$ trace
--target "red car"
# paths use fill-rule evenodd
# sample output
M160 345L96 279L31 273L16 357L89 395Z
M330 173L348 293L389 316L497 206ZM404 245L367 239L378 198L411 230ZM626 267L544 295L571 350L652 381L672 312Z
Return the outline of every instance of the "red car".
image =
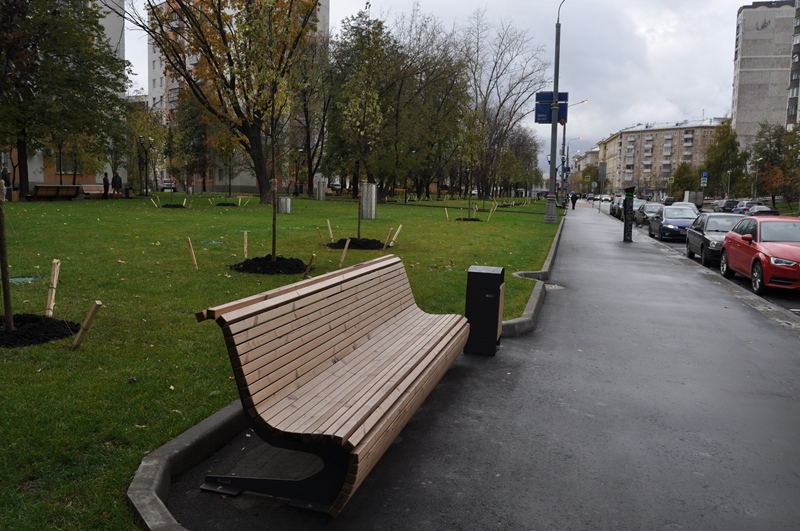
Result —
M750 278L753 290L757 294L762 294L767 287L790 289L800 289L800 218L774 217L743 217L725 236L720 262L720 273L727 278L732 278L737 272Z

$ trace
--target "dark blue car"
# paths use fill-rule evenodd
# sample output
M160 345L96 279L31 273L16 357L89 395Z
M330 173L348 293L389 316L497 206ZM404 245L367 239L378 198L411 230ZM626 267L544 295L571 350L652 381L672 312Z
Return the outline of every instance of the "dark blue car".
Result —
M669 238L685 238L687 229L698 215L692 210L684 207L662 206L655 212L649 216L649 222L648 233L650 237L657 237L660 241Z

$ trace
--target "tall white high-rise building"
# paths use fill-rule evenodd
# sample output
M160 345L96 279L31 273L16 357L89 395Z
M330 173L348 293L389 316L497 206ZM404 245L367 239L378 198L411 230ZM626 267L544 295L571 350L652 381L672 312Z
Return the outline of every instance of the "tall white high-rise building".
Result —
M732 95L732 125L737 134L741 148L745 149L752 145L762 123L786 125L787 121L787 90L792 62L792 45L795 22L795 0L755 2L739 9L737 18Z

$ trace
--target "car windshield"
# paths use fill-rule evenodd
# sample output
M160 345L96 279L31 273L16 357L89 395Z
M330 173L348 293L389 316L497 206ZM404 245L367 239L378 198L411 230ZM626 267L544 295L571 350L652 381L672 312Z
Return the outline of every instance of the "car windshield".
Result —
M761 242L800 242L800 222L763 222L761 225Z
M708 220L707 229L708 232L728 232L735 224L740 218L738 217L715 217Z
M645 212L655 212L661 206L657 204L649 204L644 207Z
M695 219L698 215L692 210L687 208L683 208L667 207L664 211L664 218L671 219Z

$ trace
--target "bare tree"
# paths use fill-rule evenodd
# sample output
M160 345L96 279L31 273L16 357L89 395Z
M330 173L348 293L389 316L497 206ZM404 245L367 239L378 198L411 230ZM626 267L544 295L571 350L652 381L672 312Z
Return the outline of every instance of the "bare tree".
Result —
M471 17L468 26L465 30L462 51L467 67L470 83L473 126L478 128L485 134L477 156L475 172L479 192L483 198L488 196L498 168L502 148L506 145L510 134L534 109L534 94L544 88L547 81L545 74L548 64L542 57L544 47L534 44L528 33L505 22L495 25L486 21L484 10L478 10Z

